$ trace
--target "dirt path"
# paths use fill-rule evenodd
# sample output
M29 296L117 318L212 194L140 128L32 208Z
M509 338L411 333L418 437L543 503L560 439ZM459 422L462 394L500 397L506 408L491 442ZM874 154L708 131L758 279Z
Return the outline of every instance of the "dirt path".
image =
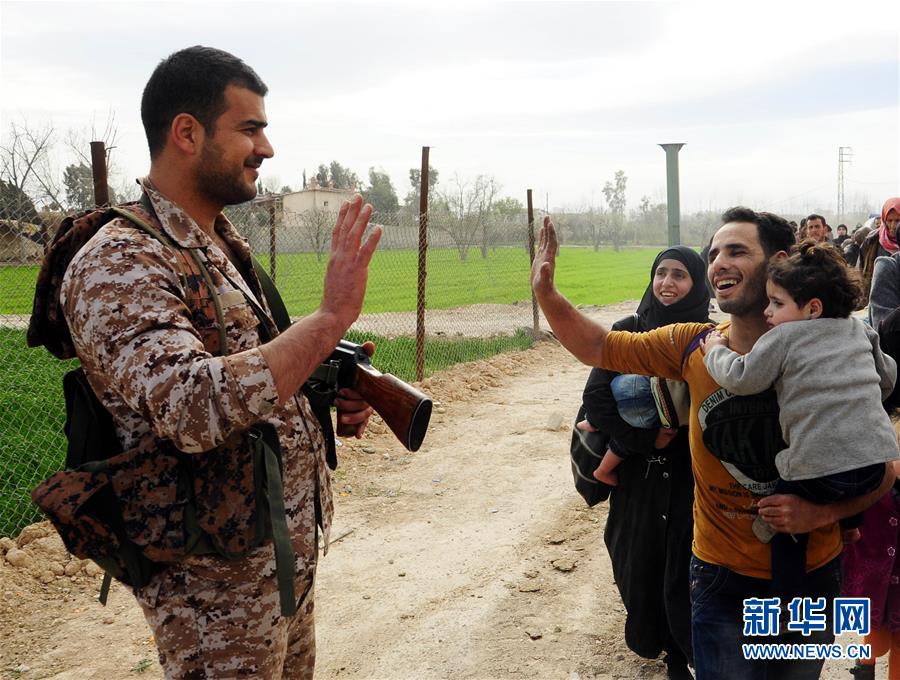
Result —
M541 343L537 348L455 368L425 381L424 388L440 401L422 451L409 455L377 425L365 440L342 447L335 481L336 507L335 542L320 564L317 586L318 678L664 678L661 663L637 658L622 643L624 615L601 538L606 508L587 509L573 490L567 459L570 419L575 410L587 371L553 343ZM65 555L57 538L38 524L18 540L32 564L16 568L0 557L0 677L9 678L103 679L136 677L161 678L150 633L129 593L114 586L107 609L95 602L99 577ZM600 315L606 323L624 314L620 305ZM847 662L835 666L825 677L845 677Z

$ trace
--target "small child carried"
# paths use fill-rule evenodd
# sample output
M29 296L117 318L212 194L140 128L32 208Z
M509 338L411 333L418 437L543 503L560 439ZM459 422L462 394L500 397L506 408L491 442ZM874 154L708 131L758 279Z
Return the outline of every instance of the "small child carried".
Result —
M774 384L778 400L782 433L788 447L777 454L776 463L780 478L774 492L798 495L813 502L826 504L864 495L878 488L884 476L884 463L898 458L897 439L881 401L892 392L897 375L896 362L881 351L877 334L861 320L850 316L862 292L837 250L829 245L804 240L790 257L770 265L766 287L769 303L764 313L770 330L760 337L750 352L742 356L728 349L728 340L720 333L712 333L700 344L709 374L718 384L737 395L760 393ZM798 591L805 574L808 534L796 535L777 533L758 515L752 528L761 541L772 540L772 586L775 594ZM858 517L841 521L845 534L858 533Z
M665 435L670 439L680 426L687 425L690 405L687 384L680 381L631 374L621 374L610 380L610 389L615 400L620 417L632 427L644 429L663 430L667 431ZM624 458L608 448L594 473L595 479L615 487L619 482L615 470Z

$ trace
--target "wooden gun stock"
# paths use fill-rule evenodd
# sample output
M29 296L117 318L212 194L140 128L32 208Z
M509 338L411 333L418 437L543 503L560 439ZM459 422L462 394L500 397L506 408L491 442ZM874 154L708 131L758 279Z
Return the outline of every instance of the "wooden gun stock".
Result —
M373 367L369 358L360 346L342 339L331 359L340 361L338 384L355 390L369 403L408 450L414 452L420 448L426 434L432 410L432 400L419 390L390 374L384 374ZM357 425L342 425L338 416L337 432L338 436L351 436L356 433Z

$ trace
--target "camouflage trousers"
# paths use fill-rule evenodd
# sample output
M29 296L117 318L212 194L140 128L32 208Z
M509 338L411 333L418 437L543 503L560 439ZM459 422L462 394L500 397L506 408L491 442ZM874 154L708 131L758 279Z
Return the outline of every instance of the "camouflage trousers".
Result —
M224 678L309 679L313 677L315 658L314 601L315 557L311 563L298 556L295 573L295 590L298 601L297 614L289 618L281 617L273 551L270 545L259 549L246 559L231 561L209 556L191 558L187 562L170 565L135 594L155 637L160 661L167 679L208 680Z

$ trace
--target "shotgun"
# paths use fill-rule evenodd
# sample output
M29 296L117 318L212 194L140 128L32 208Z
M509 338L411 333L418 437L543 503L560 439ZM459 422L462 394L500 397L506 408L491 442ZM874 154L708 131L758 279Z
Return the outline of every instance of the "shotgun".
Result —
M337 388L350 388L358 392L363 399L369 403L408 450L414 452L420 448L426 434L432 410L432 400L419 390L390 374L381 373L372 365L370 357L359 344L342 339L322 368L331 369L332 380L336 377ZM356 433L357 426L341 424L338 413L337 435L342 436L351 436Z

